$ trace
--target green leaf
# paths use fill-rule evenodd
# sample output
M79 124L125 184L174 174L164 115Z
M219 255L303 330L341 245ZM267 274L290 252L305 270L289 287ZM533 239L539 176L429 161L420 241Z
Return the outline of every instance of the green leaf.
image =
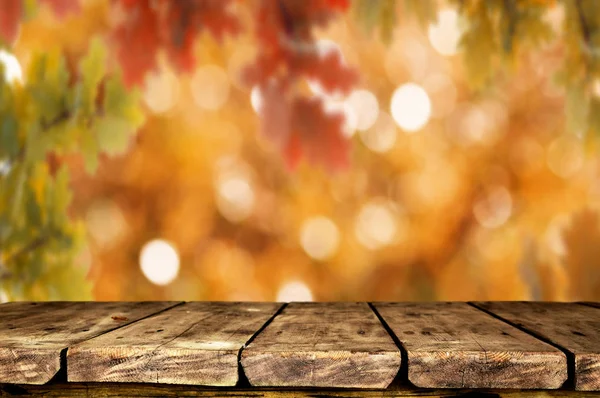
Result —
M18 122L14 115L10 114L1 115L0 126L0 159L7 157L12 158L16 157L19 151L18 130Z
M102 151L110 155L115 155L123 153L127 148L131 135L134 130L131 124L125 120L120 118L108 116L97 121L94 127L98 144Z
M4 214L0 212L0 241L4 241L6 239L13 229L8 219L8 218L7 214Z
M26 274L26 282L32 283L36 281L43 274L44 268L44 259L43 250L38 249L33 251L27 260L27 267L28 271Z
M69 74L64 57L58 50L53 50L46 53L36 55L32 62L32 66L29 71L26 88L30 100L28 104L34 115L39 117L38 123L41 129L45 130L49 127L63 121L66 105L66 96L68 91L69 79Z
M51 139L46 134L30 132L30 138L27 143L26 148L27 162L40 162L44 160L46 156L47 152L52 151Z
M28 189L26 192L25 197L26 204L25 204L27 220L29 225L36 226L42 226L42 214L40 206L35 196L33 191Z
M69 188L69 179L70 175L67 166L62 166L57 172L54 180L51 185L51 195L48 201L47 212L48 210L49 217L51 224L54 228L61 229L61 225L68 225L69 221L67 214L67 210L72 198L72 194Z
M144 117L139 104L138 92L128 92L121 80L119 76L113 76L106 81L105 86L105 93L103 107L105 116L95 121L94 129L99 149L99 150L112 155L120 154L126 150L131 136L144 121Z
M105 113L108 115L120 116L125 118L136 128L140 126L144 121L144 115L139 105L140 101L140 93L136 89L129 91L124 85L120 76L112 76L107 79L105 87L105 96L103 105Z
M99 39L94 39L91 43L87 54L80 64L80 70L82 77L81 84L79 88L81 105L84 114L91 115L94 113L96 99L98 94L98 86L102 80L106 73L106 62L107 54L105 48Z

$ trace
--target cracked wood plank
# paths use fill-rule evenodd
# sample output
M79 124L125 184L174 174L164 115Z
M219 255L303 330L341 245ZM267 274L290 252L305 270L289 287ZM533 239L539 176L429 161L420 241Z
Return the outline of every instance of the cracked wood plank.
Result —
M67 353L68 380L74 382L129 382L208 385L213 386L234 386L238 380L238 353L247 342L277 311L282 305L277 303L189 302L165 312L70 348Z
M256 338L242 353L241 363L251 385L256 386L291 387L384 388L390 384L399 371L401 359L400 351L373 312L366 303L291 303Z
M559 350L465 303L453 302L438 302L436 303L377 303L373 305L407 351L408 364L408 379L416 386L426 388L503 388L526 389L557 389L567 380L567 365L566 356Z
M600 390L600 309L573 303L541 302L477 302L476 305L559 346L573 355L574 369L574 378L575 388L580 391L593 391Z
M70 345L84 341L175 305L175 302L153 302L131 303L100 302L13 302L0 305L0 383L18 383L43 384L52 379L60 369L60 353Z

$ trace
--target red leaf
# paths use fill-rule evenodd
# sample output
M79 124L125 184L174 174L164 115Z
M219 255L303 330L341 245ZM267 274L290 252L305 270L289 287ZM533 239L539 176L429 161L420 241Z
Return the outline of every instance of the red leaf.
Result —
M0 7L0 41L1 41L10 45L16 40L18 33L22 11L22 0L2 0L2 3Z
M296 169L299 164L302 157L302 144L300 139L297 135L293 135L284 149L284 159L288 168L293 171Z
M228 10L231 0L203 0L185 1L157 0L153 1L143 0L114 0L123 8L125 17L115 33L114 40L118 48L117 55L124 72L124 80L128 86L142 84L146 73L156 68L158 53L165 50L171 63L178 71L191 72L197 63L194 54L194 43L201 31L206 30L218 40L222 40L225 35L238 33L240 27L238 21Z
M261 119L261 134L278 148L282 153L289 169L294 170L303 156L312 163L322 166L330 171L335 171L345 168L348 164L348 148L349 144L343 133L343 126L344 120L342 114L334 114L325 112L321 98L308 99L304 98L290 99L288 94L276 83L272 82L261 87L262 101L259 112Z
M330 8L339 10L340 11L347 11L350 5L350 0L326 0L326 2Z
M356 70L350 68L344 64L340 53L336 51L332 51L322 56L316 54L303 57L297 60L297 68L307 77L320 83L320 84L327 93L331 94L338 91L345 95L349 93L358 81L358 74Z
M157 63L156 59L160 41L158 31L158 20L157 15L151 8L150 2L142 0L120 0L120 3L126 11L126 21L121 24L116 30L114 34L114 40L117 47L117 57L122 67L124 81L127 86L142 84L146 73L154 69Z
M234 35L239 33L241 29L238 19L232 14L228 10L230 6L231 0L205 0L199 3L196 9L196 17L201 28L206 28L210 34L220 41L224 38L225 35Z
M318 98L304 98L295 93L299 84L306 80L317 81L327 93L349 93L358 80L358 74L344 64L341 55L336 52L319 55L312 32L314 26L325 24L339 12L348 9L349 0L279 0L281 1L262 1L257 17L256 35L260 50L254 64L244 70L243 78L250 86L258 85L263 95L261 114L261 133L279 148L289 168L294 170L302 157L331 171L342 169L348 165L348 142L343 133L344 115L326 113L322 100Z
M111 318L116 321L128 321L128 318L123 316L112 316Z
M330 171L335 171L343 169L347 167L349 162L348 156L349 148L349 141L344 137L343 130L344 118L342 114L337 113L333 114L324 112L322 100L318 98L308 99L302 98L296 100L293 104L293 111L292 124L296 133L299 137L304 155L313 163L323 166Z
M286 147L290 139L291 123L291 111L289 103L281 86L276 83L262 85L260 89L262 102L260 107L259 114L261 118L261 132L264 137L272 142L277 147L281 149Z
M46 4L51 7L54 13L60 18L64 17L70 13L75 13L80 11L80 5L78 0L41 0Z

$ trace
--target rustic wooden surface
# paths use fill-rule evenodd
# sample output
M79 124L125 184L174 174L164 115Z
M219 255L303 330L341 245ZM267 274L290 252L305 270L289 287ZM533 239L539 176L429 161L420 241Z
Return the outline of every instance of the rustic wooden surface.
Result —
M0 396L187 396L210 397L222 396L291 397L404 397L408 396L471 397L524 397L600 396L600 303L374 303L295 303L287 305L274 303L151 303L99 303L55 302L51 303L9 303L0 305ZM226 388L204 387L200 385L230 386Z
M600 397L600 392L580 392L564 390L523 390L421 389L408 386L393 386L385 390L345 389L283 389L242 387L244 388L221 388L178 385L123 383L59 383L39 386L29 385L0 385L0 397L79 397L184 397L223 398L229 397L242 398L388 398L412 397L447 398L578 398L593 398Z
M330 387L385 388L390 384L400 369L401 353L374 313L366 303L292 303L287 306L261 334L242 352L241 363L250 383L254 386L319 387Z
M377 303L373 305L407 351L408 363L408 379L418 387L437 388L486 388L557 389L567 380L567 363L565 355L559 350L465 303Z
M276 312L283 304L273 303L228 303L190 302L69 348L67 355L67 373L69 381L89 381L134 382L223 386L234 386L238 380L238 355L241 348Z
M71 344L83 341L165 309L177 304L172 302L142 302L138 303L108 302L47 302L41 303L19 302L0 305L0 383L19 383L40 384L48 382L56 375L61 366L61 352Z
M571 359L574 363L574 380L576 389L581 391L600 390L600 309L585 305L568 303L512 302L477 302L476 305L559 346L570 353Z

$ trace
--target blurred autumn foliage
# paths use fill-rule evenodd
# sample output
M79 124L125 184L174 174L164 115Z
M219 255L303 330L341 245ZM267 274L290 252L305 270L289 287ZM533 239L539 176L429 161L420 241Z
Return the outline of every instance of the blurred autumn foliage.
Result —
M596 263L600 237L599 81L596 35L600 32L600 3L593 0L509 0L501 2L437 0L265 0L246 2L235 0L4 0L0 13L0 62L4 72L0 93L0 299L78 299L90 297L101 300L181 299L194 300L461 300L479 299L600 300L600 268ZM24 76L14 71L15 59Z

